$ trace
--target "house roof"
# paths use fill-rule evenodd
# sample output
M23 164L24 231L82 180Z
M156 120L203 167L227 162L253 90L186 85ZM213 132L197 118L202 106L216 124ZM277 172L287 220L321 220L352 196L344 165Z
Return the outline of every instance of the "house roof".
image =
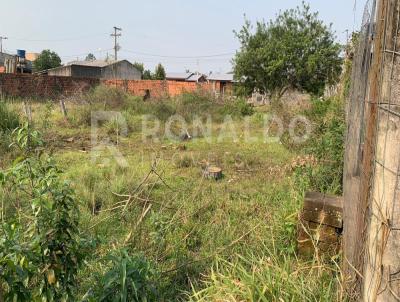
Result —
M40 74L45 74L49 71L61 69L66 68L73 66L83 66L90 67L101 68L122 62L127 62L131 64L128 60L108 61L102 60L95 60L91 61L72 61L61 66L38 72L35 73Z
M118 63L127 60L112 61L98 60L94 60L92 61L73 61L66 64L65 66L73 66L71 65L80 66L99 67L101 68Z
M171 80L180 80L190 82L196 82L202 79L203 77L206 81L207 77L206 76L202 74L192 73L167 73L166 78L166 79Z
M194 74L192 73L167 73L166 75L166 79L173 79L182 80L186 80L192 76Z
M234 80L234 75L229 73L230 74L212 74L208 76L208 80L213 81L220 81L233 82Z
M206 77L204 75L200 74L193 74L188 78L187 77L186 81L191 82L195 82L199 81L202 78L206 79Z

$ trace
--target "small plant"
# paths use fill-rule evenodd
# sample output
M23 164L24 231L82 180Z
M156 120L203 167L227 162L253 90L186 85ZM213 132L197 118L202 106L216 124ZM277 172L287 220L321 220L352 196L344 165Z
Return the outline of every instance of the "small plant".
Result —
M178 168L188 168L193 166L194 165L193 158L191 156L187 155L184 155L180 157L176 160L176 163L175 163Z
M53 108L54 108L53 102L52 101L48 101L46 104L44 113L42 117L42 128L45 130L49 129L51 125L50 120Z
M116 137L117 144L119 143L119 139L123 130L124 121L122 117L117 115L103 125L108 135L115 135Z
M157 301L157 294L155 285L152 279L155 273L151 267L150 263L143 257L138 255L130 256L126 250L123 250L112 253L107 260L111 261L111 268L101 279L101 286L97 301L106 302L124 302L131 301L136 302Z
M74 295L77 272L83 260L83 251L78 226L78 212L74 194L69 184L61 180L60 176L61 172L50 157L45 157L38 149L43 143L39 132L32 130L28 124L14 132L15 139L14 145L22 151L22 155L9 170L0 172L0 182L2 186L18 193L19 203L7 217L3 217L0 236L0 285L4 290L4 301L35 301L39 299L43 301L75 301Z

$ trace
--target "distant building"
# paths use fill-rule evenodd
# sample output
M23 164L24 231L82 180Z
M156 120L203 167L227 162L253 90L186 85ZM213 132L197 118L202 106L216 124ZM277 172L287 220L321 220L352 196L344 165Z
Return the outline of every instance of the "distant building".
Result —
M205 75L201 74L200 74L195 73L190 76L190 77L185 80L188 82L199 82L197 83L205 82L207 81L207 77Z
M80 77L83 78L112 79L131 80L141 80L142 73L127 60L114 61L110 62L99 60L95 60L93 61L77 61L71 62L66 65L59 67L40 72L40 74L47 74L53 76Z
M13 55L5 53L0 53L0 73L32 73L32 62L22 57L18 57L17 55Z
M207 78L208 82L212 84L214 92L217 95L224 96L227 94L231 94L233 91L234 78L233 74L227 73L229 74L210 74Z
M14 59L15 57L16 56L9 54L5 53L1 53L0 51L0 66L5 66L5 63L6 59Z
M205 82L207 81L207 77L205 75L196 73L192 73L188 72L190 73L167 73L166 76L166 80L172 81L189 82Z

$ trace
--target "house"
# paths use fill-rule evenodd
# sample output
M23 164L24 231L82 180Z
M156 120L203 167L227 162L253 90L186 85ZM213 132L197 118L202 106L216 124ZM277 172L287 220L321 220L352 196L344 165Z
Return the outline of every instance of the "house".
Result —
M16 56L5 53L1 53L0 51L0 66L5 66L5 61L8 59L12 59Z
M20 57L17 55L13 55L5 53L0 53L0 73L32 73L33 66L31 61L27 60L24 56Z
M207 77L205 75L197 73L195 73L190 76L190 77L185 80L188 82L195 82L200 83L205 82L207 81Z
M214 93L221 96L225 96L227 94L231 94L233 91L233 84L235 83L233 74L229 73L225 74L210 74L207 79L212 85Z
M75 77L88 78L109 79L132 80L141 80L142 73L127 60L113 61L110 62L101 60L95 60L93 61L75 61L71 62L66 65L59 67L40 72L42 74L46 74L52 76L58 76Z
M166 80L172 81L189 82L206 82L207 80L206 76L202 74L196 73L187 72L185 73L167 73L166 76Z
M166 76L166 80L173 81L178 81L185 82L187 78L188 78L194 73L167 73Z

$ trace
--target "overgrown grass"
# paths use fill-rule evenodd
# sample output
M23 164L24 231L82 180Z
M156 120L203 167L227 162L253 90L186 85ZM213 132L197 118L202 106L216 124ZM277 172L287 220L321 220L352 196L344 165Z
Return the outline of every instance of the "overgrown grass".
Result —
M308 179L310 187L317 191L340 195L342 194L343 188L344 143L345 129L346 126L344 108L344 101L338 97L326 100L314 100L311 108L307 113L310 120L313 121L313 135L305 147L305 151L315 156L318 162L316 166L308 166L300 172L300 177Z
M0 102L0 131L2 132L11 131L18 127L20 123L20 121L18 115L14 112L8 108L8 106L5 102L1 101Z
M323 172L310 168L318 176L304 177L308 170L299 169L295 175L290 167L297 157L311 152L321 161L326 153L335 168L340 166L340 106L332 101L314 104L309 116L317 126L311 145L294 148L278 142L265 144L263 139L246 143L243 138L245 134L244 118L249 116L252 135L263 137L263 112L255 109L240 100L230 103L218 103L207 95L185 94L178 98L161 101L145 101L116 90L100 87L80 100L67 100L68 119L64 119L57 104L45 103L32 103L33 125L43 132L58 164L64 171L63 178L70 181L78 200L81 231L93 241L92 249L87 255L85 267L78 272L77 294L84 301L109 301L112 296L119 301L145 301L221 301L335 301L340 275L334 262L321 262L317 259L299 259L296 255L296 233L297 215L307 189L320 187L328 191L335 191L327 183L339 179L340 168ZM140 131L142 115L152 115L164 121L174 114L182 115L188 124L198 118L205 120L210 116L214 122L211 130L217 134L227 114L232 116L232 122L238 134L238 140L210 140L200 135L191 140L171 141L161 135L158 141L143 141ZM118 136L118 149L125 158L127 166L118 165L111 152L106 150L93 159L90 151L90 129L91 111L110 110L121 112L129 128L128 136L120 136L119 122L113 121L101 124L100 135L106 137ZM224 177L221 181L203 179L203 169L206 164L217 165L223 169ZM0 190L0 199L12 206L18 200L9 192L5 193ZM20 104L16 103L11 106L16 109Z
M2 100L0 100L0 154L6 155L6 153L10 151L9 147L11 143L11 132L15 129L20 125L20 119L17 113L16 113ZM0 168L4 159L3 155L0 159Z
M276 258L277 251L270 250L271 246L267 245L262 253L257 254L247 253L243 255L235 255L228 260L219 258L215 260L208 278L204 280L205 289L198 291L196 289L190 297L190 301L268 301L323 301L330 302L336 300L337 296L337 286L339 274L323 269L312 263L307 266L304 262L288 257Z

